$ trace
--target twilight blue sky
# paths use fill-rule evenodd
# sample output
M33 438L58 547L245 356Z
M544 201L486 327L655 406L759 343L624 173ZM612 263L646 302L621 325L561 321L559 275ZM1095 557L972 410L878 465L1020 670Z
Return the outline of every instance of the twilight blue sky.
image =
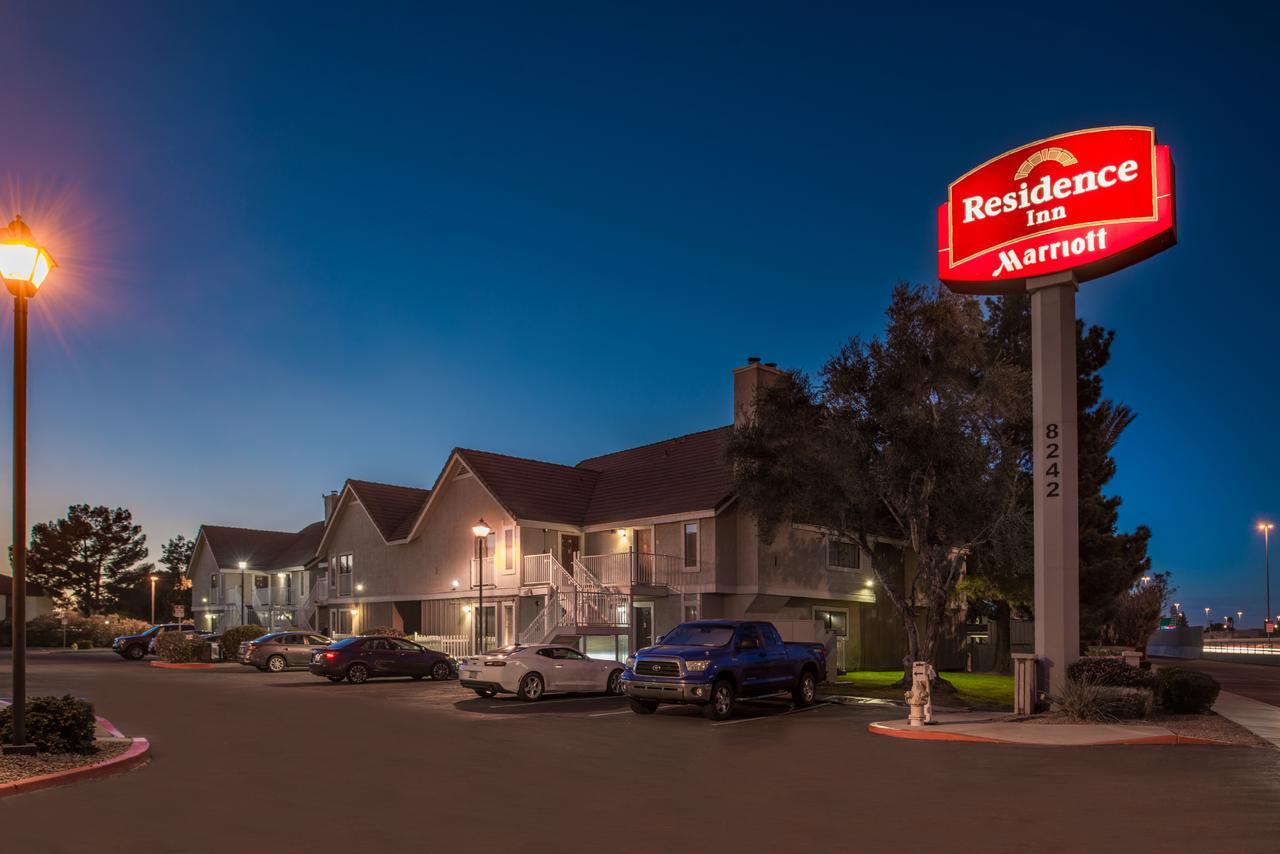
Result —
M1274 445L1277 300L1274 277L1277 111L1269 99L1279 77L1263 6L1161 4L1129 15L1115 5L1018 4L977 14L966 4L897 4L889 13L854 4L494 3L466 12L460 4L13 3L2 8L0 213L22 212L62 264L32 307L31 522L54 518L75 501L130 506L154 545L205 522L294 529L320 516L322 494L348 476L430 486L451 446L465 445L564 462L728 422L731 371L748 353L812 371L850 334L875 334L895 280L933 281L934 211L951 179L994 154L1052 133L1109 123L1153 124L1176 159L1181 246L1081 290L1080 314L1119 332L1105 388L1140 413L1117 453L1124 525L1151 524L1156 567L1173 571L1186 609L1243 610L1253 626L1262 612L1262 542L1252 523L1280 510ZM11 380L6 366L0 395L7 424ZM12 309L0 316L8 349Z

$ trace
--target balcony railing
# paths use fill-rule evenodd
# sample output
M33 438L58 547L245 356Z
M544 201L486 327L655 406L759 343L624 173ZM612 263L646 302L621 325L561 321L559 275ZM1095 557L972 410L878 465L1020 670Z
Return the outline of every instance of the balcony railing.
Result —
M474 589L480 586L482 582L486 587L495 586L494 569L494 558L488 557L483 559L483 580L481 580L481 574L478 570L477 559L474 558L470 559L470 586Z
M578 560L602 586L608 588L635 585L665 586L677 590L689 582L689 576L703 568L702 564L687 566L682 556L633 552L623 552L612 554L583 556Z

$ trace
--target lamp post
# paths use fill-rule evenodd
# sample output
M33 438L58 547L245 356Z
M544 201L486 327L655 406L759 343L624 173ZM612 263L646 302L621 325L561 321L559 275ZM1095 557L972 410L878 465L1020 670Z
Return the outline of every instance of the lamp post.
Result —
M13 531L12 564L13 573L12 640L13 659L12 674L12 743L0 749L5 754L35 754L35 746L27 742L25 713L26 693L26 563L27 541L26 516L26 429L28 304L55 264L45 250L35 243L30 229L17 215L8 226L0 232L0 276L14 299L13 466Z
M156 623L155 606L156 583L159 577L154 573L149 575L150 585L150 622L153 627Z
M1269 574L1269 532L1275 527L1273 523L1267 522L1260 522L1257 527L1264 533L1264 564L1265 580L1266 602L1266 614L1271 614Z
M487 543L487 538L491 530L482 518L471 528L475 538L475 550L477 570L478 610L476 623L477 627L477 638L475 651L477 655L483 653L483 645L485 636L484 631L485 626L483 596L484 585L483 566L484 554Z

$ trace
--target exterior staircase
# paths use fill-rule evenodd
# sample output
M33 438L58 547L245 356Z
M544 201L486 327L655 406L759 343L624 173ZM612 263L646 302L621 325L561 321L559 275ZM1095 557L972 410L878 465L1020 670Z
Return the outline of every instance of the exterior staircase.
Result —
M630 631L632 593L637 587L661 589L684 596L678 582L681 570L676 565L677 559L670 556L629 553L574 557L569 572L552 553L525 557L525 575L547 584L546 605L519 634L519 642L526 644L550 643L559 638L577 637L588 634L624 634Z

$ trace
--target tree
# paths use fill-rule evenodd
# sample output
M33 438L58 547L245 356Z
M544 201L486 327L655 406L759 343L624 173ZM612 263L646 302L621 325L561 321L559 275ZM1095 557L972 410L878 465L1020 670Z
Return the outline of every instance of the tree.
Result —
M1145 652L1147 640L1159 628L1161 619L1171 597L1176 590L1170 583L1171 573L1163 572L1148 576L1148 581L1140 581L1119 597L1110 622L1104 628L1101 639L1105 643L1131 647Z
M851 339L821 370L821 383L816 387L802 374L790 371L777 386L761 393L750 421L732 433L728 450L739 498L759 522L762 537L769 541L784 523L808 523L856 544L902 623L906 644L905 668L913 661L934 662L968 552L1003 535L1021 505L1016 450L1012 455L1002 425L1011 415L1029 407L1030 382L1022 368L990 357L985 345L981 303L946 292L899 285L894 292L883 339ZM893 554L875 545L885 537L905 542L915 558L915 574L899 573ZM923 616L923 637L916 621Z
M180 533L172 538L163 546L160 562L166 569L163 573L166 592L167 613L171 613L174 605L182 605L186 610L187 616L192 614L191 580L186 573L194 552L195 543Z
M1120 497L1104 495L1103 490L1116 471L1112 453L1122 433L1136 416L1128 407L1103 397L1101 371L1108 364L1115 333L1077 321L1077 414L1078 424L1081 642L1099 642L1122 597L1151 567L1146 552L1151 530L1140 525L1131 533L1117 532ZM979 548L970 564L965 593L995 620L998 663L1007 665L1008 620L1011 610L1031 610L1034 573L1032 514L1032 492L1024 489L1023 524L1006 531L1016 539ZM986 326L988 358L1020 366L1029 373L1031 365L1031 303L1028 294L1014 294L989 301ZM1005 426L1009 441L1021 448L1020 475L1029 484L1032 477L1032 412L1029 406Z
M85 613L101 613L118 599L123 591L139 581L135 566L147 556L146 538L127 509L71 505L65 517L33 526L28 557L28 570L31 581L58 592Z

